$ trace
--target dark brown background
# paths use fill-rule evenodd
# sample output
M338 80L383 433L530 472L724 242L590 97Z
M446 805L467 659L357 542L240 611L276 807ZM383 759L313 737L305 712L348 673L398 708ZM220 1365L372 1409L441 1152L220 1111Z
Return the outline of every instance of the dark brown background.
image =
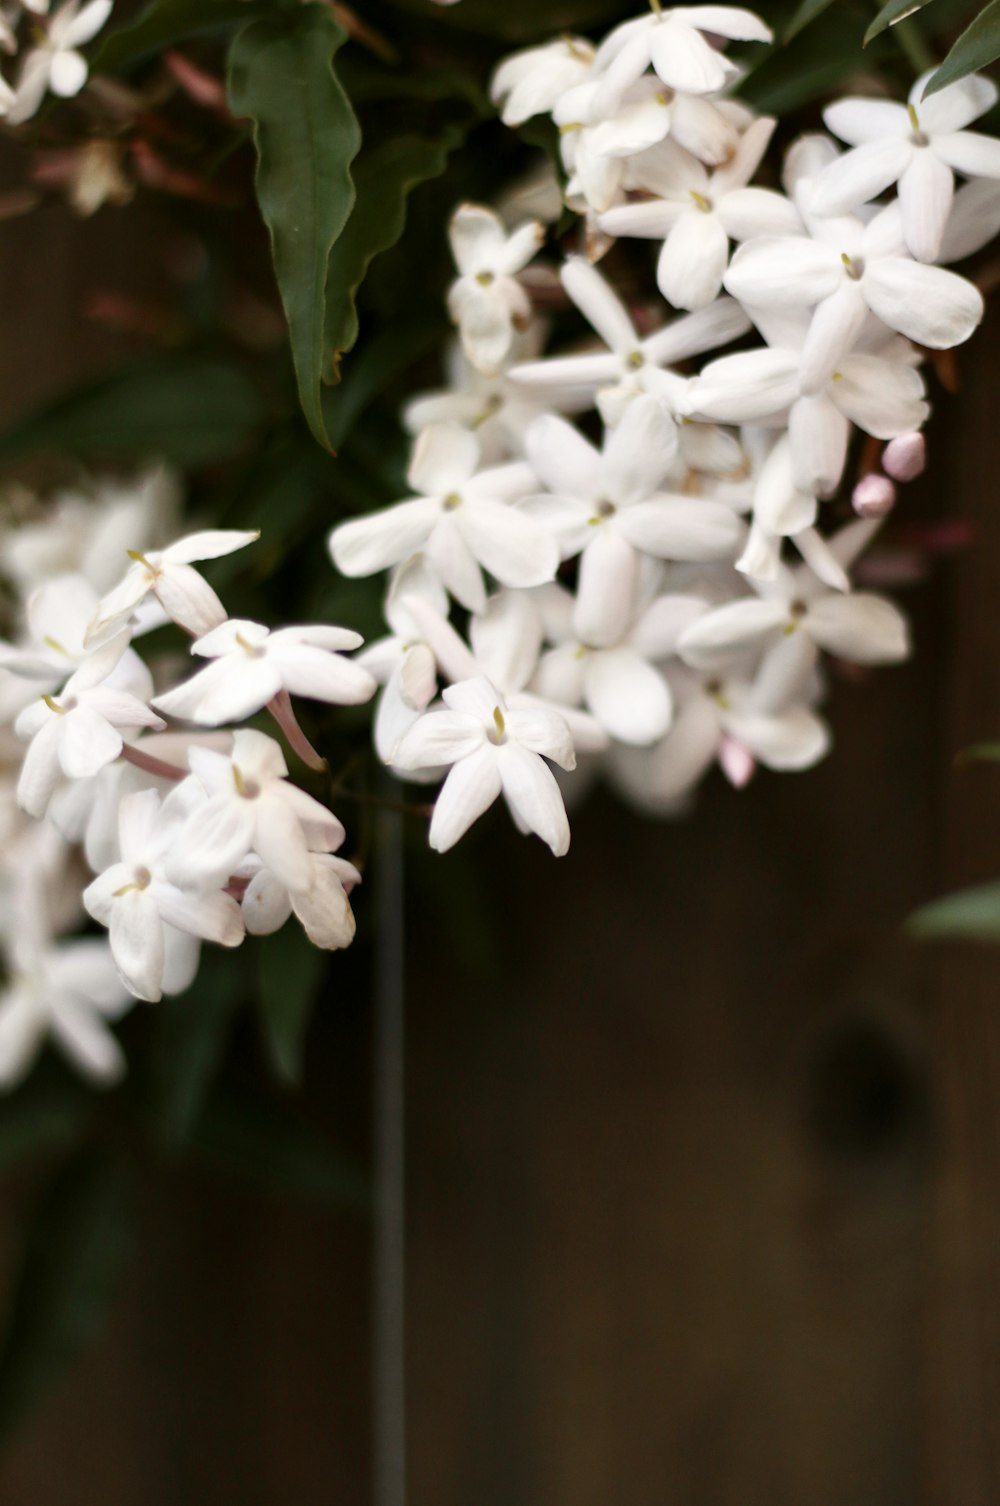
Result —
M714 779L690 820L645 824L600 796L575 816L573 853L560 865L494 823L478 843L495 949L488 967L451 961L464 918L423 902L429 857L410 870L408 1032L410 1501L419 1506L989 1506L1000 1497L1000 1026L998 957L986 951L917 951L899 937L899 924L916 903L1000 868L1000 774L986 767L955 773L956 750L1000 732L1000 517L995 476L999 319L995 316L961 358L962 399L941 399L929 480L904 505L972 522L978 542L909 597L918 633L914 664L834 689L835 757L808 776L763 776L739 796ZM0 1468L3 1506L365 1505L369 1497L369 1231L363 1219L318 1213L178 1174L148 1191L141 1256L110 1334L21 1432ZM0 393L13 409L122 354L123 341L80 319L80 289L97 281L144 286L142 213L84 226L55 211L4 227L0 267ZM369 1038L363 1008L311 1071L310 1091L346 1126L368 1116Z

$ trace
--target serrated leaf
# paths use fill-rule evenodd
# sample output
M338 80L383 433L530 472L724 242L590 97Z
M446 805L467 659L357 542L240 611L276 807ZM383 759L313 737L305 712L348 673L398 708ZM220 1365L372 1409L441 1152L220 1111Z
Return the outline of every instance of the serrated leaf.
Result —
M994 882L958 892L924 906L908 919L906 928L910 934L919 939L968 939L1000 943L1000 882Z
M281 931L265 938L257 956L258 999L265 1049L279 1079L289 1084L296 1084L300 1080L305 1036L327 959L325 954L311 944L294 921L290 920Z
M354 173L357 201L346 228L333 249L329 260L326 299L327 378L336 380L340 357L354 346L360 329L354 300L372 260L398 242L405 228L408 196L420 184L440 175L446 168L449 152L460 143L460 133L453 131L439 142L414 137L390 140L359 160Z
M275 272L288 324L301 407L314 437L328 450L321 396L325 357L325 315L327 268L331 251L346 225L356 197L349 168L361 145L360 129L349 100L334 72L333 61L347 35L324 4L309 4L281 16L252 23L233 40L229 61L228 98L234 115L253 120L257 154L256 193L261 212L270 234Z
M833 0L802 0L785 29L782 40L786 44L828 8Z
M120 1283L133 1238L133 1189L128 1170L119 1162L87 1155L65 1165L46 1186L31 1222L8 1304L3 1334L0 1340L0 1437L5 1437L24 1414L90 1344L100 1336Z
M929 5L930 0L888 0L866 30L863 40L863 46L867 47L874 38L893 25Z
M178 355L123 367L86 385L71 389L0 434L0 460L7 461L43 451L89 459L95 456L164 457L188 468L230 458L242 450L263 416L263 401L255 386L240 368L214 358Z
M922 97L926 99L947 86L980 70L1000 57L1000 0L990 0L955 42L943 62L926 85Z
M91 71L96 72L127 67L143 58L196 36L208 35L245 24L256 16L269 13L273 8L269 0L155 0L142 14L107 34L91 61Z

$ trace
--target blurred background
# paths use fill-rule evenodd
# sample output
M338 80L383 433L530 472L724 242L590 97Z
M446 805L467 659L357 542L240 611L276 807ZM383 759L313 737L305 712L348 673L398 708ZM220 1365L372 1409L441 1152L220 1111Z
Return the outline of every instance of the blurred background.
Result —
M986 1506L1000 1497L1000 963L989 948L917 947L900 929L915 906L1000 868L1000 774L988 764L955 767L959 750L1000 733L1000 525L996 473L1000 316L996 308L959 361L960 393L936 392L928 474L905 493L906 524L961 523L971 545L935 551L927 577L903 596L916 627L914 662L833 688L834 753L818 770L730 789L714 775L690 815L664 824L633 816L600 790L574 813L573 850L559 865L495 813L458 852L441 859L424 850L420 822L408 823L405 861L408 1489L413 1506ZM0 1473L3 1506L170 1506L210 1499L232 1506L363 1506L371 1497L373 979L379 943L367 887L368 937L329 970L309 1029L303 1085L285 1088L263 1073L256 1027L223 992L195 1051L229 1054L225 1092L208 1106L172 1099L163 1113L185 1123L154 1157L137 1145L128 1246L94 1281L117 1280L106 1331L92 1344L90 1300L53 1317L45 1273L61 1238L73 1255L116 1224L53 1229L43 1206L54 1154L15 1156L17 1119L0 1119L0 1278L19 1299L16 1383L30 1399L71 1352L83 1354L7 1432ZM58 204L2 226L0 404L6 426L69 384L119 366L142 346L137 332L93 313L94 287L166 299L161 222L141 206L83 223Z

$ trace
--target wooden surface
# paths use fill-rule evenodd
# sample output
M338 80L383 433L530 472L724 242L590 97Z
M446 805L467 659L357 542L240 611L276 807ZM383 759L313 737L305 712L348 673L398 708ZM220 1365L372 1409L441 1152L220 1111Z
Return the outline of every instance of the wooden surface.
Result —
M916 663L834 691L835 756L811 775L761 778L740 795L713 779L691 819L650 825L600 796L574 816L574 851L559 865L494 821L478 837L481 911L491 917L492 947L469 946L467 917L441 904L429 854L411 864L409 991L409 1313L412 1506L990 1506L1000 1497L1000 986L1000 961L988 952L916 953L897 933L915 903L1000 868L1000 774L987 768L956 776L951 758L962 745L1000 733L1000 525L992 469L999 370L996 317L961 363L967 391L936 427L934 472L913 507L974 519L980 542L911 597L919 637ZM110 1336L25 1429L0 1465L3 1506L366 1505L368 1233L362 1224L176 1175L148 1188L141 1259ZM61 349L97 363L117 353L114 341L85 342L72 291L99 238L60 220L38 263L23 227L8 227L0 274L8 339L0 351L0 391L28 398L54 379ZM313 1061L309 1096L364 1146L368 1047L362 1012ZM37 329L46 332L26 374L16 353ZM107 280L130 272L126 246Z

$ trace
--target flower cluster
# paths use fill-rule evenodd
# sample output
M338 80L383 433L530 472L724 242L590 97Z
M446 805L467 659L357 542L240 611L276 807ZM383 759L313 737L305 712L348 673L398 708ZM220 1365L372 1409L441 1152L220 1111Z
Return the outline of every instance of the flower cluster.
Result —
M572 36L513 55L496 71L492 94L510 127L544 113L559 127L566 205L580 216L578 241L558 271L565 308L577 310L589 332L563 353L543 355L554 272L530 263L547 232L536 221L509 227L490 207L462 204L449 225L457 275L447 302L458 336L447 389L414 399L403 418L414 439L407 501L336 526L329 539L333 563L349 577L390 571L384 609L390 631L363 659L382 686L374 727L378 755L406 778L444 781L429 832L433 847L447 849L501 793L517 823L563 854L570 840L563 800L578 755L645 811L673 811L716 761L737 787L756 769L804 770L826 754L831 734L821 714L827 658L863 666L900 662L909 652L907 623L893 602L853 584L854 564L895 502L895 486L922 469L927 355L965 342L982 318L983 300L973 283L940 265L970 256L1000 228L1000 143L967 128L997 100L993 83L974 75L924 100L924 77L906 102L844 98L825 111L828 132L804 136L787 151L782 174L755 184L776 125L732 96L741 71L719 44L768 42L769 29L750 11L716 4L665 9L654 1L652 12L617 27L597 46ZM618 242L653 241L656 266L620 248L611 260L646 281L624 299L596 265ZM844 484L857 431L855 485Z
M47 91L61 98L73 98L81 92L88 78L87 62L80 50L102 30L111 15L114 0L66 0L53 10L49 0L7 0L0 7L0 50L19 59L14 86L0 76L0 112L10 124L20 124L37 114Z
M203 530L156 548L175 529L176 491L168 477L157 471L130 488L106 487L98 500L66 495L48 505L46 522L28 520L0 534L0 569L20 602L16 636L0 645L0 945L6 980L0 991L0 1084L16 1082L50 1033L82 1069L98 1080L113 1080L124 1064L109 1025L136 999L151 1001L186 990L196 974L202 941L236 947L247 934L270 934L294 913L314 945L332 950L350 944L355 927L348 894L361 875L338 855L346 834L336 815L291 780L280 743L256 727L232 726L267 710L295 751L315 767L324 767L299 728L290 698L297 695L332 704L363 703L377 688L369 672L344 655L361 644L358 634L326 624L271 629L257 622L232 619L196 565L251 545L257 532ZM184 656L141 657L137 646L148 632L170 623L184 631L202 668L177 685ZM66 938L88 917L107 929L108 938Z

